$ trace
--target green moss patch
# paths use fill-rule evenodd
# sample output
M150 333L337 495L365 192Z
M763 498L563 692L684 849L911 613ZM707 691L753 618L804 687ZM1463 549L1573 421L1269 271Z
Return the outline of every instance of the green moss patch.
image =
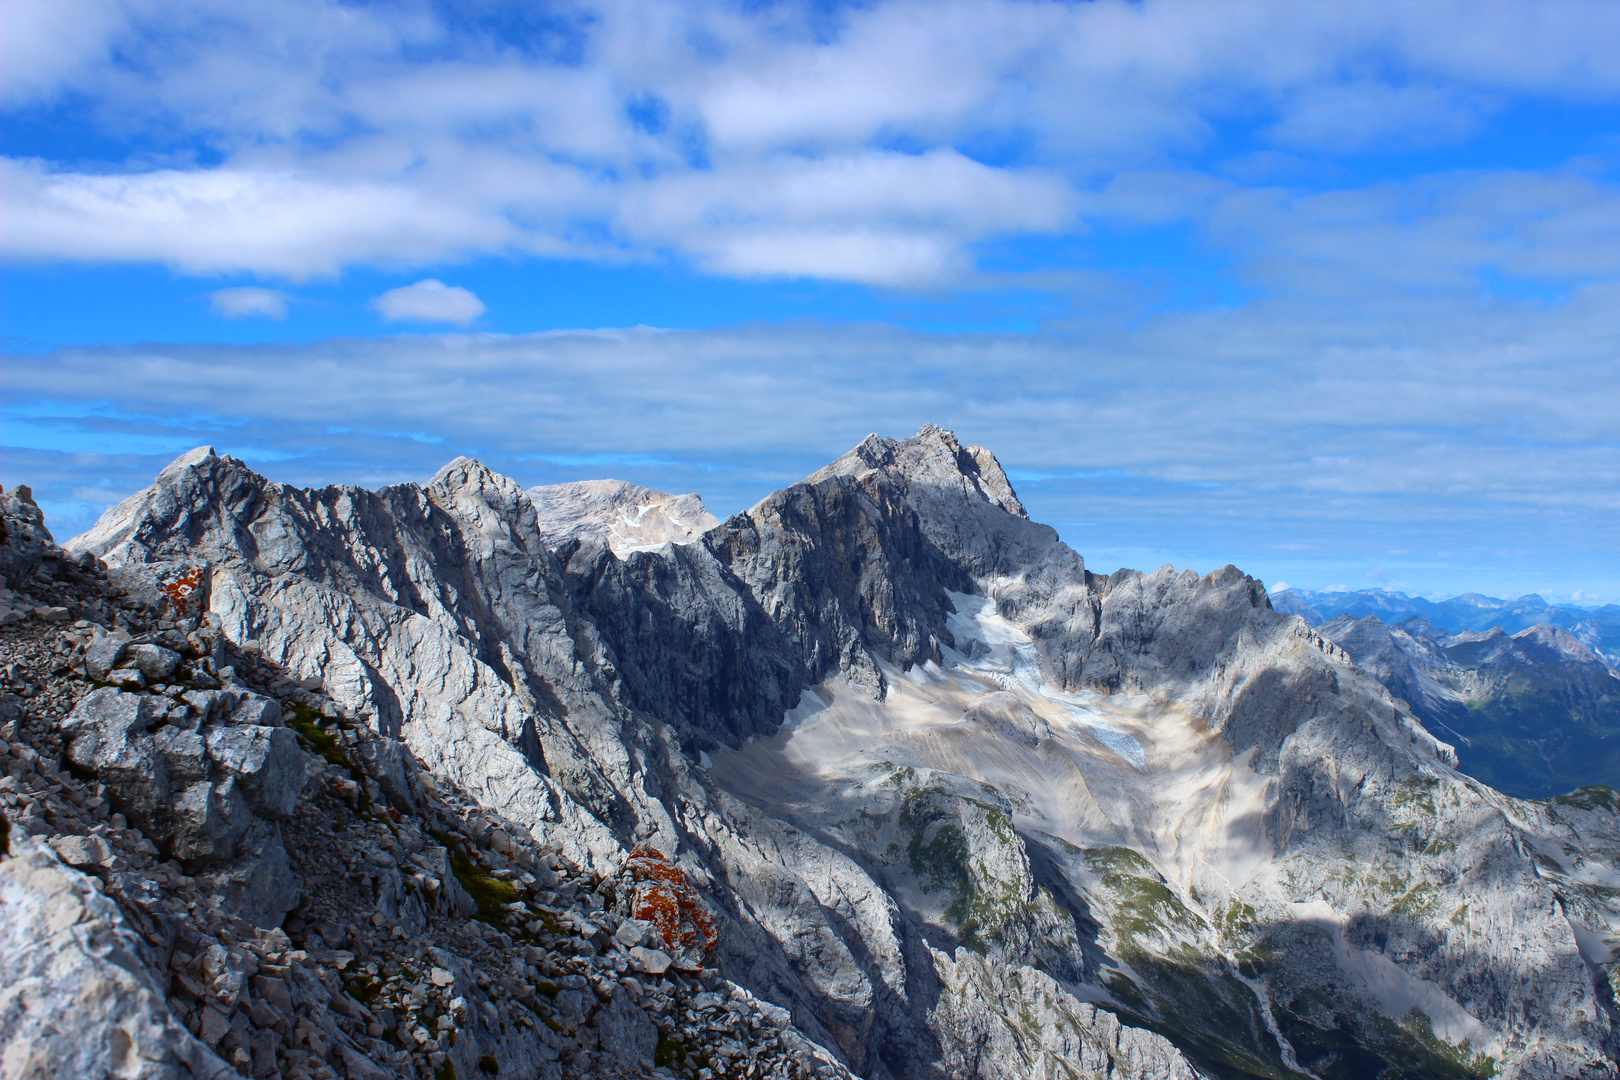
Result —
M436 831L429 832L449 852L452 870L457 880L478 906L477 918L498 926L504 926L507 913L503 906L517 901L520 897L517 889L509 883L484 873L453 838Z
M293 715L288 723L315 753L331 764L344 769L356 783L358 789L356 808L362 815L371 816L373 812L364 772L355 764L333 737L318 725L320 714L307 706L292 703L289 707Z

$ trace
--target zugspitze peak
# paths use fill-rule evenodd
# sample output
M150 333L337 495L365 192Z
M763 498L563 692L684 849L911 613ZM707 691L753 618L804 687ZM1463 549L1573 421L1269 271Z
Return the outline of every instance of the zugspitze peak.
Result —
M1092 573L1051 528L1031 520L994 454L930 425L909 439L871 436L827 467L721 522L699 499L606 480L528 488L462 457L424 484L303 489L273 482L210 447L192 450L61 548L25 486L0 494L6 693L0 705L0 1078L542 1078L1106 1080L1616 1077L1620 1027L1611 975L1620 928L1620 800L1606 787L1540 800L1514 798L1459 770L1459 750L1351 656L1353 619L1327 633L1284 611L1242 570ZM1464 697L1435 690L1415 705L1463 726ZM1582 651L1588 686L1612 670ZM1419 678L1381 653L1384 677Z

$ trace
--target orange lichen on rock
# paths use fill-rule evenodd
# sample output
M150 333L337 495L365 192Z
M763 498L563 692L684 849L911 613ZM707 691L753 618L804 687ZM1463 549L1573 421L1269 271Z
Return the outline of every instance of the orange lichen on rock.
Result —
M162 584L161 588L178 616L185 617L201 613L203 597L204 568L198 567Z
M674 957L701 964L703 959L713 952L718 942L718 933L714 918L682 870L657 849L643 845L637 847L626 862L625 871L632 879L631 915L653 925Z

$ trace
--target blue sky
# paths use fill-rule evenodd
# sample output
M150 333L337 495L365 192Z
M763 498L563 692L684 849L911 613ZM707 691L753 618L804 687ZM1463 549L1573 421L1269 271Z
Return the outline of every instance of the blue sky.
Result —
M283 481L380 483L425 478L455 453L472 453L529 484L604 475L703 494L718 513L736 512L877 431L898 436L935 421L998 453L1035 516L1055 524L1093 568L1238 565L1272 583L1620 600L1620 58L1620 5L1605 1L1278 4L1253 0L605 3L15 0L0 47L0 483L32 483L58 535L73 535L181 451L207 441Z

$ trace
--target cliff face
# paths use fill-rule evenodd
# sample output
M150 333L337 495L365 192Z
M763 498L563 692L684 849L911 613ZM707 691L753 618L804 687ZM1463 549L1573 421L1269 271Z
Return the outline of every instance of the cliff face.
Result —
M871 439L815 475L712 527L687 507L645 544L623 540L638 500L669 510L660 493L543 490L544 499L464 458L424 485L300 490L272 483L210 450L193 451L68 547L101 558L132 589L205 568L207 609L223 633L413 752L435 777L526 828L583 866L617 872L637 843L672 853L718 916L718 967L866 1077L1123 1076L1615 1075L1610 956L1616 813L1603 797L1526 804L1457 774L1455 755L1334 644L1271 606L1260 584L1237 571L1092 575L1050 529L1029 520L994 456L931 426L909 440Z

